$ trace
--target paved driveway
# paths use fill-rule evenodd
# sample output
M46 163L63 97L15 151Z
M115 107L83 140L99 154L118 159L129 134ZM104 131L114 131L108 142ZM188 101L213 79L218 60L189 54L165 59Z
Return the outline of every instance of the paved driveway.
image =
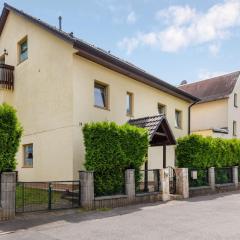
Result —
M240 239L240 192L233 192L235 193L222 194L211 196L193 198L187 201L173 201L163 204L140 205L106 211L87 212L73 211L66 211L36 214L22 216L13 221L0 224L0 239L35 240L51 240L55 239L73 240L77 239L92 240L114 240L118 239L123 240L158 240L165 239L169 240L188 239L206 239L213 240Z

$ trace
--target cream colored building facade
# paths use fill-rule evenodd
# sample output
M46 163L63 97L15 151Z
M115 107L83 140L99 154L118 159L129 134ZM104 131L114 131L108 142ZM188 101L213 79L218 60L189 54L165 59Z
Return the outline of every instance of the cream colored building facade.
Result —
M179 86L179 88L193 94L201 99L201 101L191 107L191 118L190 123L191 129L191 133L199 134L204 136L208 136L224 138L240 138L240 107L239 103L240 89L240 72L235 72L197 82L186 84Z
M126 95L129 91L133 96L133 112L131 118L145 117L158 114L158 102L166 106L166 115L172 130L176 138L187 135L188 131L188 108L195 98L166 83L146 83L136 76L132 77L106 66L103 62L98 63L94 60L80 52L84 50L76 46L74 37L47 25L8 5L5 5L2 16L0 43L0 53L5 54L5 64L14 66L14 90L0 89L0 104L5 102L15 107L19 118L23 126L24 131L19 151L17 155L19 179L25 181L70 180L78 178L78 170L84 169L84 146L82 132L82 128L85 123L95 121L113 121L120 125L126 123L130 118L126 113ZM96 81L107 85L108 91L108 109L102 109L94 106L94 85ZM162 147L149 148L149 168L162 168ZM24 155L23 149L26 144L33 144L33 167L24 167L23 163ZM25 61L19 63L19 44L26 38L28 55ZM174 165L175 155L173 146L168 146L167 151L167 165ZM175 110L181 111L181 128L175 128ZM88 48L92 51L97 51L107 57L121 61L113 56L88 45L83 49ZM123 62L128 68L136 68Z

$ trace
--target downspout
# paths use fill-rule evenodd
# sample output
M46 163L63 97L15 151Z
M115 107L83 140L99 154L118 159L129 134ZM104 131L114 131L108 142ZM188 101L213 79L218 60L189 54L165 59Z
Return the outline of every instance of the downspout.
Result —
M195 101L197 102L193 102L188 108L188 135L190 135L191 131L191 110L192 106L193 106L200 101Z

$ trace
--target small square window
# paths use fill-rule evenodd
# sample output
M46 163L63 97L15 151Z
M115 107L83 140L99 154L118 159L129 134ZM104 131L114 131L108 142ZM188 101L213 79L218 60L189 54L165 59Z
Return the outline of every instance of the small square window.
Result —
M33 166L33 144L28 144L23 146L24 150L24 158L23 167L27 167L32 168Z
M158 113L161 114L165 115L166 113L166 106L162 104L158 103Z
M235 121L233 121L233 136L237 136L237 122Z
M175 127L178 128L182 128L182 111L176 110L175 111Z
M108 86L97 82L95 82L94 85L94 104L97 108L98 107L106 109L108 108Z
M126 97L126 113L128 116L132 116L133 114L133 93L127 92Z
M26 60L27 58L28 60L28 43L27 38L24 38L23 40L19 42L19 63L20 63Z
M234 93L234 107L238 107L237 100L237 95L238 94Z

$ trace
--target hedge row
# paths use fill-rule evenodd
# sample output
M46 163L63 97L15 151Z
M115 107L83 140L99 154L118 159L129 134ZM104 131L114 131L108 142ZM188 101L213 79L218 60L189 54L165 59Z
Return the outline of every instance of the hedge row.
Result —
M177 166L181 167L194 168L224 167L229 167L233 166L238 165L240 166L240 140L234 139L227 139L207 137L203 137L199 135L191 135L181 138L179 138L176 150Z
M136 176L139 176L139 171L144 162L148 147L148 134L146 130L132 126L127 124L120 126L112 122L100 122L94 123L85 124L83 128L84 139L86 155L85 156L85 166L86 170L93 171L95 172L95 191L96 195L109 195L122 192L124 185L124 171L129 168L134 169Z
M19 123L16 115L16 111L10 106L6 104L2 104L4 105L0 105L0 172L9 171L11 171L15 169L16 165L16 161L15 156L18 149L22 133L22 128Z

